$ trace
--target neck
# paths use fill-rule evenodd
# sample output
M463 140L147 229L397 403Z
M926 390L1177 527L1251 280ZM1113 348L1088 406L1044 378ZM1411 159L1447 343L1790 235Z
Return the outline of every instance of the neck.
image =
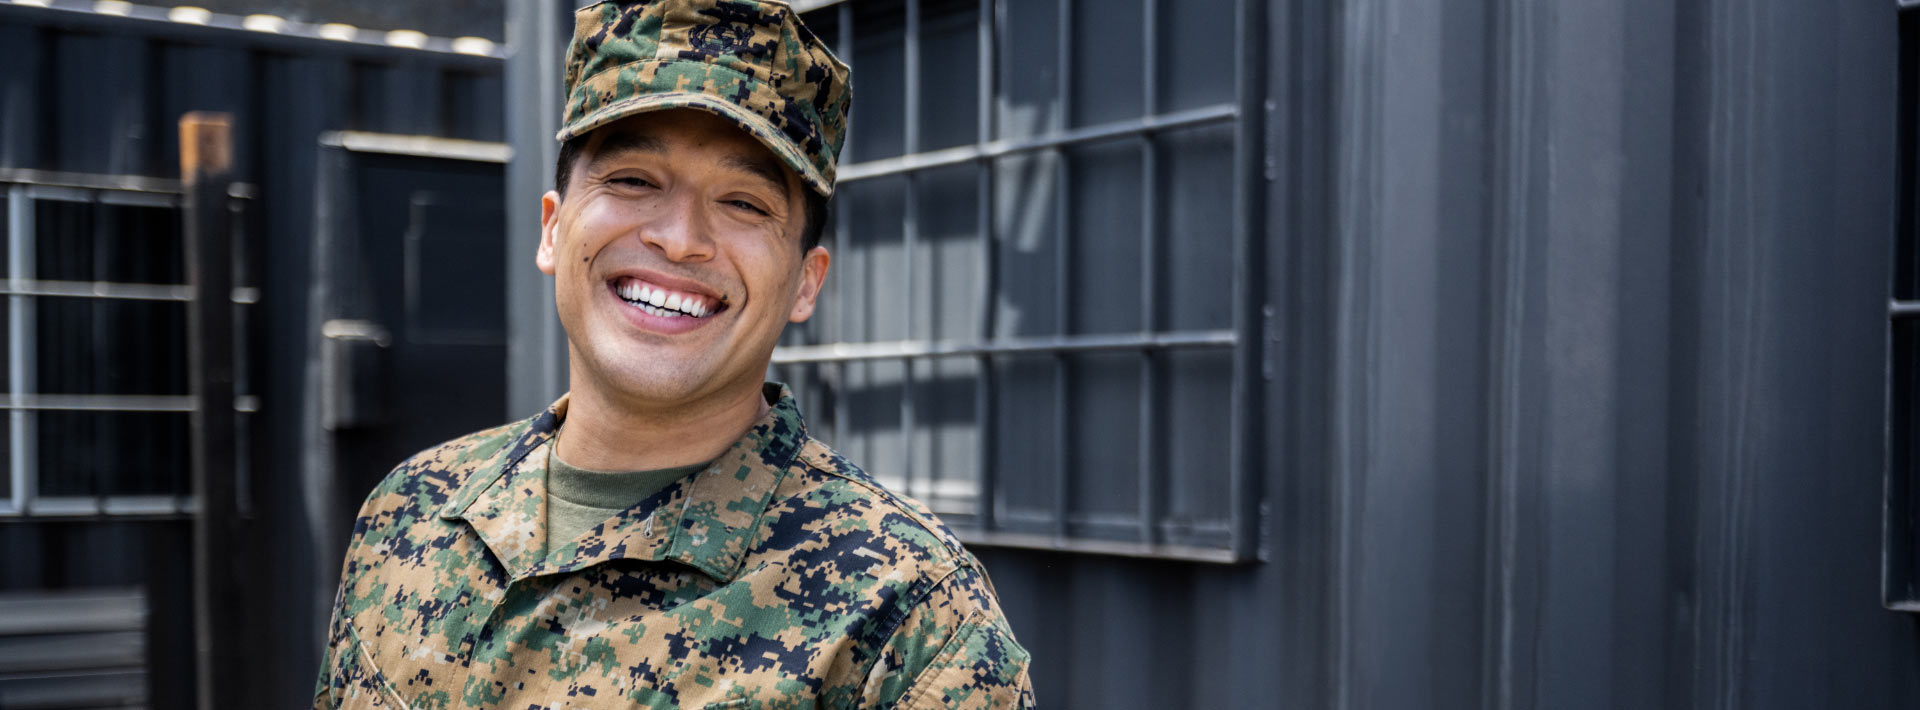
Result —
M658 470L700 464L714 460L732 446L769 408L757 385L737 394L709 399L700 405L652 409L609 400L595 387L580 387L577 381L569 400L557 454L573 466L589 470L612 471Z

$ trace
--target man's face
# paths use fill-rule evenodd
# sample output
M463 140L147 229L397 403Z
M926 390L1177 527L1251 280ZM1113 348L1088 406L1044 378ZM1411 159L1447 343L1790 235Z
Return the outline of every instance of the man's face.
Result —
M555 277L556 306L569 339L574 388L593 387L608 401L647 409L692 404L711 396L750 388L756 392L784 324L809 318L829 263L825 249L800 250L807 188L760 143L730 123L700 110L668 110L641 114L594 131L573 170L564 199L551 192L543 197L543 231L536 262L541 271Z

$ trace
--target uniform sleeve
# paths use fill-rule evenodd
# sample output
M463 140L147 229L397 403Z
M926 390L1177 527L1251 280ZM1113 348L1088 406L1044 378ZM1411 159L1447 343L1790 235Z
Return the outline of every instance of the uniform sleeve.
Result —
M914 607L882 649L869 674L858 707L867 710L894 709L1029 710L1034 706L1028 673L1029 653L1016 642L983 575L971 568L963 568L935 585L924 601Z

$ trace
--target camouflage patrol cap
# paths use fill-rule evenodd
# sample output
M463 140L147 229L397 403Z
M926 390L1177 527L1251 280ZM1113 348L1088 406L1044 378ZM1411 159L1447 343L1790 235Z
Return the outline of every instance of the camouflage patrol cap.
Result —
M602 2L579 9L566 67L567 101L558 140L564 141L633 114L670 108L690 108L708 111L730 120L762 142L819 194L831 196L850 103L849 70L801 21L793 8L778 0L631 0Z

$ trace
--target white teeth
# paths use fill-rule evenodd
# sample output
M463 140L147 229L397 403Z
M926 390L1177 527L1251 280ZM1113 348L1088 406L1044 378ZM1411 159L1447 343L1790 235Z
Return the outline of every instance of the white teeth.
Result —
M617 286L616 291L619 296L650 314L661 317L706 317L714 311L714 307L701 297L670 292L644 285L637 281L629 281Z

